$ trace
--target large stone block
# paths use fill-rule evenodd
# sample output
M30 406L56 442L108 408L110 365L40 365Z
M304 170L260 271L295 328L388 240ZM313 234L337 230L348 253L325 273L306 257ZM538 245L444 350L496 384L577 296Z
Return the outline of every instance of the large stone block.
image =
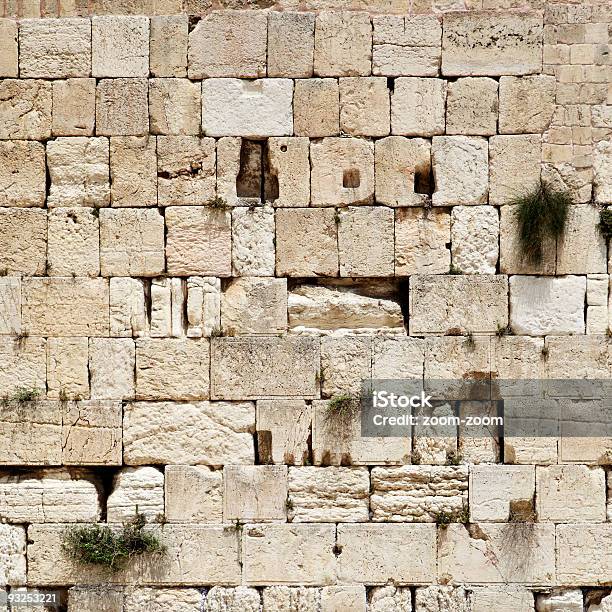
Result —
M166 612L201 612L202 606L203 594L197 589L177 588L134 588L126 589L122 607L125 612L141 612L163 610Z
M283 12L271 12L268 16L268 47L267 60L268 64L267 77L311 77L313 72L315 13Z
M164 474L154 467L141 467L133 468L127 467L116 473L113 479L112 491L107 499L107 522L125 522L133 519L135 513L143 514L150 522L157 520L164 515Z
M21 282L19 278L9 277L0 279L0 335L17 335L21 333Z
M275 207L307 207L310 202L310 165L309 154L310 144L308 138L270 138L267 142L267 151L270 176L278 182L278 197L269 198Z
M371 355L372 371L372 378L382 380L396 379L403 380L420 379L423 372L425 346L423 339L398 336L394 338L377 337L372 340L372 351Z
M415 600L415 612L472 612L472 592L461 586L442 586L432 585L432 586L417 588Z
M46 265L47 235L47 215L45 210L38 209L0 208L0 267L6 274L18 276L25 275L41 275L45 273Z
M111 278L109 284L110 314L110 335L114 337L128 337L145 335L148 330L145 300L144 285L142 280L127 278Z
M294 132L296 136L323 137L339 135L339 88L338 81L332 78L322 79L312 79L296 79L293 104L294 120Z
M181 278L166 278L152 279L150 291L151 306L150 313L150 336L155 337L180 337L184 336L185 285Z
M75 78L71 79L53 81L52 86L53 107L52 132L54 136L93 136L95 121L95 102L96 80L92 78Z
M150 128L152 134L177 134L182 135L199 134L201 122L201 83L192 82L187 79L167 78L157 78L149 80L149 102Z
M612 144L602 139L595 147L593 163L594 165L594 195L596 203L605 204L612 204Z
M369 608L370 612L412 612L413 608L413 595L410 587L397 587L389 585L390 586L372 587L368 599Z
M537 612L553 612L560 609L564 612L581 612L584 610L583 601L583 592L579 589L554 589L549 593L543 593L537 594L535 603Z
M446 81L439 79L412 77L403 77L395 80L395 87L391 97L391 130L393 135L418 136L430 137L439 134L443 134L445 130L445 114L447 87Z
M187 281L187 336L195 338L203 337L210 337L216 329L221 330L221 284L220 279L213 277L190 277ZM180 310L183 306L182 300L176 305Z
M110 137L111 206L116 207L151 207L157 205L157 147L156 138L147 136L139 137L131 136L121 137Z
M155 77L186 77L187 71L188 31L189 27L188 15L165 15L161 16L152 16L150 20L150 72Z
M346 77L339 80L340 102L340 128L342 133L358 136L364 136L379 137L388 135L390 131L390 94L385 77Z
M48 338L47 343L47 397L51 399L58 399L62 397L67 397L72 399L89 398L90 388L88 362L89 358L88 345L88 338Z
M321 338L321 393L323 397L331 397L345 393L357 396L361 391L362 379L371 378L372 352L372 338L365 336L358 336L348 335L339 337L331 336Z
M16 20L10 19L0 19L0 58L0 77L18 77L18 25Z
M452 208L451 223L452 261L454 268L465 274L495 274L499 255L499 213L494 207L488 206L456 206Z
M46 191L46 183L45 152L44 147L40 142L14 141L0 141L0 206L27 207L42 207L45 201Z
M149 133L148 97L148 79L126 78L98 79L96 91L96 131L97 135L118 136L143 136Z
M26 532L25 527L2 524L0 524L0 584L17 586L26 584Z
M223 520L223 472L219 470L212 470L205 466L168 465L165 469L165 517L168 522L182 523L186 522L215 523L220 524Z
M494 135L497 130L498 108L498 82L490 78L475 78L467 77L450 83L448 87L446 114L446 134L475 135Z
M68 588L68 610L78 610L84 612L123 612L124 592L122 587L112 587L108 585L97 585L95 586L74 587Z
M135 378L134 374L135 362L135 349L133 340L129 338L92 338L89 342L89 373L92 399L130 399L134 398Z
M473 612L488 612L494 608L497 612L514 612L518 610L532 611L534 604L534 595L532 591L524 587L516 585L489 585L491 586L475 587L472 590L472 608Z
M52 111L52 84L48 81L28 79L19 80L15 79L0 80L0 139L18 139L39 140L48 139L51 135Z
M261 605L261 594L255 589L242 586L236 587L226 587L214 586L206 595L205 601L203 603L204 607L198 609L199 611L210 612L230 612L234 610L244 612L259 612Z
M499 85L499 130L501 134L524 133L541 133L548 129L555 109L555 77L546 75L519 77L501 77Z
M557 581L562 584L569 584L577 586L582 586L607 583L612 572L612 554L608 547L602 547L602 542L608 541L612 534L612 524L577 524L573 523L565 525L558 525L556 531L557 573Z

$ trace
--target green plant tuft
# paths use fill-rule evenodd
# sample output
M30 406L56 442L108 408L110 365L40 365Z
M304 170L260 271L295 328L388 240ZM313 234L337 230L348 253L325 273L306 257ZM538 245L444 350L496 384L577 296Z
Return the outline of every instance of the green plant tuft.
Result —
M601 210L600 215L600 221L598 225L599 230L606 240L612 239L612 208Z
M512 329L510 324L505 325L498 324L496 335L499 338L501 338L508 335L512 335Z
M453 523L460 523L465 524L469 523L469 508L467 504L463 503L461 509L455 510L450 512L442 511L435 513L434 518L436 524L444 528Z
M327 410L328 416L343 417L348 417L352 415L358 399L349 394L345 393L343 394L337 395L330 399L327 406Z
M449 274L452 275L462 275L463 273L460 268L456 267L455 265L451 263L449 270Z
M23 403L29 401L34 401L39 398L41 394L41 390L36 387L18 387L13 394L9 399L9 401L11 400L18 403Z
M447 452L447 455L445 465L450 466L457 466L461 464L463 460L463 456L461 454L454 451Z
M229 207L228 201L221 197L217 196L213 198L210 198L206 203L206 205L212 208L221 209L225 209Z

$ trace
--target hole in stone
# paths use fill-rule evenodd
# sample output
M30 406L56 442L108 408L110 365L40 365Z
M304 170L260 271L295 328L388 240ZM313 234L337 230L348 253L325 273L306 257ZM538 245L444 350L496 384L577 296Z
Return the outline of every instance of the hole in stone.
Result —
M415 167L414 178L414 192L420 194L433 195L435 188L435 184L432 166L428 163Z
M270 202L278 199L279 195L279 186L277 174L272 173L269 157L268 141L265 141L262 150L263 186L262 201L266 201ZM287 146L283 145L280 150L286 150Z
M343 188L358 188L360 185L360 173L358 169L348 169L343 172Z
M387 87L390 92L394 92L395 79L392 77L387 77Z
M286 145L282 145L280 148L281 152L285 152L287 151L287 147Z
M251 198L261 198L262 156L262 142L243 139L241 144L240 159L240 169L236 179L236 191L238 197Z

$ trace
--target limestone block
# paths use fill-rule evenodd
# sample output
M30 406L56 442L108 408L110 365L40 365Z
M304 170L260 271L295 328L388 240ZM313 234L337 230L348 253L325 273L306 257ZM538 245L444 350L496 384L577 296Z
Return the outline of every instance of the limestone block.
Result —
M586 334L606 334L609 328L608 306L587 306L586 325Z
M48 139L51 135L52 111L52 84L48 81L28 79L5 79L0 82L0 139L24 139L39 140Z
M174 339L142 338L136 341L136 398L146 400L166 399L187 400L209 399L209 342L205 340L186 338Z
M17 21L10 19L0 19L0 35L1 45L0 77L18 77L18 44L17 40L18 34L18 26Z
M554 589L549 593L536 595L536 612L583 612L583 594L580 589L570 590Z
M546 75L515 77L501 77L499 83L499 130L501 134L524 133L543 133L549 127L555 108L555 92L556 82L555 77Z
M258 585L291 584L307 586L329 584L335 581L336 559L333 552L335 540L335 525L305 525L273 524L269 525L245 526L243 534L243 559L244 577L248 585ZM270 563L271 558L275 559L275 563Z
M52 124L52 132L54 136L93 136L95 121L95 101L96 81L92 78L75 78L71 79L53 81L52 86L53 109Z
M215 586L207 593L203 608L198 608L198 612L231 612L240 610L242 612L259 612L261 604L260 601L261 597L259 592L255 589L242 586L236 587L225 587Z
M129 404L124 409L124 464L129 465L164 464L188 464L221 465L228 463L252 464L254 459L253 437L255 410L251 403L204 402L182 403L161 402L157 403L137 402ZM175 433L171 436L166 435L169 430Z
M90 389L88 362L88 338L48 338L47 343L47 397L51 399L58 399L63 396L73 399L89 397Z
M100 214L100 252L101 274L105 276L154 276L164 270L164 219L157 209L127 208L103 209Z
M151 306L150 311L150 335L157 338L162 337L182 337L184 333L184 323L183 319L185 303L184 284L181 278L161 278L152 280L150 291Z
M470 205L486 203L488 192L488 144L486 139L477 137L452 136L433 137L432 143L433 169L436 188L432 197L434 206Z
M149 81L149 101L150 129L152 134L173 134L180 135L199 134L201 121L201 88L200 83L191 82L187 79L167 78L156 78Z
M412 612L412 591L407 587L384 586L382 587L374 587L370 588L369 605L370 612Z
M265 183L263 191L268 192L268 180L272 181L274 177L267 174L265 178L263 173L268 172L268 168L263 168L266 164L262 159L263 155L269 151L270 138L264 148L264 143L235 137L224 137L217 140L217 172L216 185L218 198L225 200L227 206L234 207L247 206L253 210L262 206L262 182ZM269 155L267 155L267 165L269 166ZM287 142L293 139L282 139Z
M107 522L125 522L131 520L137 512L144 515L150 521L154 521L160 516L164 516L164 474L154 467L139 467L135 468L127 467L116 473L113 479L113 488L107 499Z
M416 589L415 612L472 612L472 593L461 586L430 586Z
M378 45L374 44L373 49L372 68L373 74L391 77L410 76L435 76L439 73L440 47L427 47L405 46L386 44Z
M37 209L0 208L0 268L10 275L43 275L46 268L47 230L47 215L45 210Z
M540 178L541 146L541 137L537 135L504 135L492 136L489 140L489 154L490 158L489 173L490 190L489 197L489 203L495 205L503 205L511 201L523 191L539 184Z
M150 20L150 72L155 77L185 77L187 73L188 25L188 15L164 15L162 16L152 16Z
M446 81L439 79L412 77L402 77L395 80L395 87L391 97L391 131L394 135L417 136L430 137L437 134L443 134L445 130L445 111L447 88Z
M392 136L375 141L375 167L376 199L378 203L394 207L413 206L422 206L426 204L429 198L428 194L423 192L422 181L429 176L431 162L430 145L427 140L416 138L412 139L396 136Z
M192 275L231 276L231 218L229 212L208 207L177 206L168 208L165 215L166 225L166 252L168 273L181 276Z
M174 588L131 588L126 591L123 606L124 612L201 612L202 601L203 595L199 590L182 588L178 589Z
M45 199L45 153L44 146L40 143L24 141L0 141L0 206L31 207L40 207L44 205Z
M535 13L509 14L500 14L492 11L470 12L445 13L442 43L442 74L446 76L482 75L491 76L510 74L522 75L541 72L542 60L542 16Z
M105 15L93 17L91 23L92 45L92 77L149 77L149 19L143 16Z
M505 327L508 322L508 279L505 275L489 276L436 276L418 275L410 278L410 334L414 335L446 333L450 330L462 332L483 333L495 333L499 327Z
M241 207L232 209L232 267L234 276L270 276L274 274L275 258L274 230L275 226L274 210L270 207L258 207L253 209Z
M274 586L263 589L263 609L267 612L307 612L310 610L320 609L321 601L321 593L322 589L300 586L295 587L279 586Z
M97 135L118 136L126 135L141 136L146 135L149 131L148 98L148 83L147 79L125 78L116 78L114 79L101 79L97 82L96 93L96 131Z
M31 335L50 336L109 336L109 293L108 282L101 278L32 278L23 280L22 289L22 323Z
M456 582L503 583L551 584L555 579L555 533L554 526L529 523L483 523L465 526L460 524L452 524L440 532L438 544L438 577Z
M147 329L147 323L143 280L129 278L110 278L110 335L116 337L128 337L145 335Z
M94 586L72 587L68 589L68 608L71 612L74 610L78 610L82 612L123 612L124 596L122 587L112 587L108 585Z
M305 209L277 209L276 214L276 273L280 276L315 277L322 276L337 276L339 267L338 254L337 227L334 209Z
M339 211L338 232L338 244L340 271L340 276L362 277L392 276L394 271L394 211L386 207L363 207L349 207Z
M49 273L55 276L97 276L100 270L99 253L99 225L98 218L90 208L55 208L48 213L48 247L47 252Z
M451 212L451 226L452 256L453 266L465 274L495 274L499 253L499 213L494 207L488 206L469 207L465 206L454 206Z
M612 204L612 145L608 142L602 139L595 147L593 160L594 170L594 193L595 201L600 204Z
M311 144L311 206L344 206L352 204L369 204L373 201L375 185L374 180L374 144L362 139L350 138L326 138Z
M0 278L0 335L17 335L21 333L21 283L19 278Z
M321 588L321 603L322 609L326 612L341 612L344 610L350 610L353 612L366 612L366 591L364 586L331 586Z
M513 585L490 585L492 586L476 587L472 588L472 600L473 612L487 612L494 609L498 612L512 612L519 610L533 611L534 601L534 597L533 592L528 589L521 586Z
M388 135L390 131L390 98L386 77L346 77L339 80L340 103L340 128L342 133L358 136L366 136L379 137Z
M332 78L322 79L296 79L293 104L294 120L294 132L296 136L323 137L339 135L339 90L338 81Z
M287 330L287 284L286 279L252 278L244 277L233 280L226 288L221 297L221 329L229 335L256 334L275 334Z
M491 348L489 338L477 336L473 338L474 342L471 347L462 336L448 336L426 338L425 346L420 350L424 350L424 371L425 379L454 381L480 379L488 380L491 369ZM458 390L448 386L444 388L451 392L459 392Z
M570 276L556 278L520 276L516 275L510 278L510 323L515 334L533 336L579 334L585 334L584 308L586 287L586 277Z
M258 400L256 416L259 458L259 463L301 465L309 459L308 439L310 435L312 416L311 407L302 400L287 400Z
M266 75L267 31L267 15L263 12L233 11L213 11L200 20L189 35L189 54L188 73L190 79L200 79L212 77L229 77L258 78Z
M602 547L602 542L606 542L612 532L612 524L596 524L577 524L558 525L556 531L557 571L557 583L579 586L606 583L612 570L612 556L607 547Z
M321 338L321 392L324 397L331 397L346 393L356 396L361 392L362 379L371 378L372 368L372 339L368 337L348 335L341 337L332 336Z
M274 207L308 207L310 200L310 167L309 154L310 144L308 138L270 138L267 142L270 173L278 182L278 197L272 200Z
M221 523L223 519L223 475L221 470L212 470L205 466L167 465L165 469L165 517L168 522L176 522Z
M215 329L221 330L221 280L213 277L190 277L187 281L187 336L195 338L203 337L210 337ZM176 306L182 308L182 304Z
M514 502L533 502L535 491L535 466L490 465L474 465L470 471L470 517L473 522L510 522Z
M451 255L448 245L451 237L451 216L448 211L436 209L430 210L419 208L402 208L395 211L395 273L398 277L421 273L442 274L449 272Z
M269 337L251 338L213 338L211 350L211 397L218 399L246 399L273 398L277 396L295 396L314 397L316 390L316 378L319 367L319 345L314 339L305 337L288 337L278 338Z
M293 84L292 79L264 79L250 80L209 78L202 82L202 130L208 136L232 136L255 137L282 136L291 135L293 131L293 114L292 110ZM251 14L244 13L251 19Z
M323 10L317 14L315 30L314 65L314 71L317 76L366 76L371 74L372 42L372 29L369 16L366 12L330 11Z
M411 525L339 524L337 532L337 538L341 553L338 559L338 576L340 580L360 584L386 584L390 578L397 584L411 584L435 581L436 566L435 553L436 529L434 525ZM402 554L408 545L412 551L410 555Z
M268 47L267 58L268 64L267 77L312 77L313 67L315 13L309 13L287 12L270 12L268 18Z
M587 277L587 304L591 306L597 305L602 306L607 306L608 302L608 292L610 277L608 274L589 274Z
M329 522L360 522L369 520L369 504L370 480L367 468L332 467L298 467L289 469L288 494L288 519L294 523Z
M99 520L101 511L96 484L90 473L60 469L48 469L37 472L28 472L16 474L3 473L0 477L0 516L3 522L14 523L54 523L66 521L75 522L94 522Z
M372 520L388 522L436 522L440 513L460 513L464 507L468 507L468 466L437 466L419 465L417 466L387 467L374 467L371 472L372 490L370 501Z
M19 24L19 44L20 74L21 78L52 78L85 77L90 76L92 55L91 42L91 25L89 19L75 18L65 18L60 20L54 19L29 19L21 20Z
M13 525L0 524L0 542L2 542L0 550L0 583L5 584L16 585L26 585L26 531L24 527Z
M449 83L448 89L446 115L446 134L493 135L497 132L498 107L498 82L490 78L478 78L469 77L459 79L454 82Z
M134 379L135 349L133 340L129 338L91 338L89 344L89 369L92 399L130 399L134 397Z
M424 343L421 339L399 336L394 338L384 337L377 337L372 340L372 378L382 380L401 379L419 379L422 375L424 363Z
M156 138L147 136L141 137L128 136L124 137L111 137L110 144L111 206L116 207L130 207L153 206L157 205L157 171Z

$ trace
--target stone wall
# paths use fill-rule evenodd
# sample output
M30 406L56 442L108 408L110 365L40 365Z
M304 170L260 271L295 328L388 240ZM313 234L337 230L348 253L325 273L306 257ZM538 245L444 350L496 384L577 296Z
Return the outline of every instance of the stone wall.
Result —
M612 73L609 5L490 2L336 2L282 2L268 10L223 10L209 2L5 2L0 27L0 317L0 439L0 589L59 588L69 611L369 612L612 611L612 438L594 438L566 444L555 439L474 437L457 428L448 438L361 438L356 418L344 423L340 435L328 420L330 400L358 392L364 378L609 379L611 374L612 251L597 229L600 209L612 205ZM62 548L62 535L70 524L126 522L138 508L168 549L161 558L137 558L117 573L72 562ZM541 177L574 197L564 238L549 242L539 266L526 263L518 243L512 196L538 183ZM274 2L247 2L251 9L269 8Z

